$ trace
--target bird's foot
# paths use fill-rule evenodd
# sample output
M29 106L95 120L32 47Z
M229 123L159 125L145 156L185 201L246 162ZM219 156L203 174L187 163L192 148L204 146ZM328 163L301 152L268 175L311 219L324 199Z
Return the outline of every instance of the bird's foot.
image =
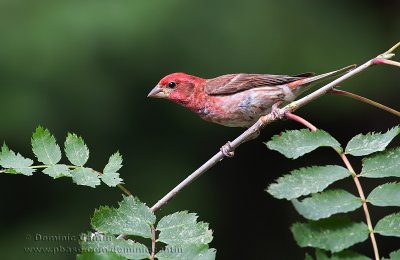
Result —
M271 110L271 115L276 119L282 119L284 118L284 114L281 113L279 107L279 105L283 102L278 102L274 104L273 103Z
M221 147L221 149L220 149L223 154L227 157L233 157L234 155L234 149L232 147L230 142L228 141L226 144Z

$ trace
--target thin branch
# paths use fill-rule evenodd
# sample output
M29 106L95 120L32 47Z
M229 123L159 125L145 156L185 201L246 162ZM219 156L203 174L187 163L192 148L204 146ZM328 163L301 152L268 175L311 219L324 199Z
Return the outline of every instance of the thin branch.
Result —
M338 94L355 99L368 104L376 107L400 117L400 112L384 105L377 102L369 99L350 92L333 88L329 93Z
M285 113L292 112L325 94L335 86L355 75L376 64L373 60L377 58L390 59L395 55L390 53L400 46L400 42L389 50L375 58L370 60L358 67L352 70L326 85L304 97L287 105L281 109L277 109L272 113L260 117L258 121L230 143L233 150L235 149L243 143L250 140L254 136L263 128L267 125L279 119L284 117ZM158 210L170 200L185 187L191 183L224 158L224 155L220 150L206 162L169 192L154 205L151 209L154 212Z

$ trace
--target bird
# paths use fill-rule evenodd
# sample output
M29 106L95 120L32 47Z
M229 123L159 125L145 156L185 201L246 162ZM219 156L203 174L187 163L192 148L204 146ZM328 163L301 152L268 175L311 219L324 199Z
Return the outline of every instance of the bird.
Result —
M355 68L355 65L351 65L338 70L318 75L310 72L293 75L256 74L240 73L224 75L209 79L206 79L181 72L176 72L163 77L153 89L149 92L148 97L166 99L176 103L192 111L205 120L211 122L230 127L250 127L262 116L272 112L273 108L279 106L287 104L293 101L302 93L315 83L337 75L343 74Z

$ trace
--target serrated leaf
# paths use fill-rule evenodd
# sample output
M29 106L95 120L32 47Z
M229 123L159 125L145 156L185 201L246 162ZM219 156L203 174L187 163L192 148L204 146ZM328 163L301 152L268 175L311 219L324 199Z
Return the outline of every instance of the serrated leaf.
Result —
M101 177L102 181L107 185L110 187L114 187L122 183L123 179L121 178L120 177L118 172L117 172L122 166L122 156L118 153L120 152L117 152L110 157L108 162L103 171L103 175Z
M70 172L72 176L73 182L79 185L89 186L90 187L94 188L98 185L100 185L100 181L99 176L93 169L84 167L78 167Z
M349 250L344 250L340 252L332 254L331 257L328 257L322 250L318 249L317 248L316 253L317 257L317 260L370 260L370 258L353 251Z
M61 164L55 164L57 165L52 165L47 168L43 170L43 174L44 173L55 179L55 178L64 177L70 177L72 176L69 169L67 165Z
M280 135L273 136L271 140L266 143L267 147L272 150L276 150L288 158L295 159L320 147L332 147L337 151L341 153L342 149L338 141L326 132L322 130L318 130L314 132L307 129L302 129L300 130L292 130L284 132Z
M289 174L281 177L276 180L276 183L273 183L265 190L270 194L276 198L281 199L285 199L289 200L313 193L322 191L331 184L338 180L342 179L351 175L348 170L340 166L332 165L326 166L318 166L302 168L293 171Z
M122 157L119 152L117 152L110 156L110 157L108 162L103 171L103 173L114 173L118 171L122 166Z
M163 217L158 223L157 228L160 232L159 236L157 241L163 242L167 244L173 245L194 244L207 244L211 242L213 238L212 232L208 227L208 223L200 222L196 222L197 218L196 214L192 213L188 213L185 211L177 212L167 216Z
M119 173L108 173L100 176L100 177L105 184L110 187L114 187L122 183L123 183L123 179L119 177Z
M28 158L24 158L21 154L17 153L17 154L8 148L6 144L3 144L0 154L0 166L6 169L6 172L15 174L18 173L29 176L33 174L36 170L29 167L33 164L32 160Z
M88 234L83 236L84 240L81 240L81 247L84 252L92 252L96 253L101 252L111 252L115 253L120 256L125 257L129 259L146 259L150 257L149 249L144 245L140 243L134 242L132 240L118 239L111 235L107 235L96 233L92 234Z
M367 199L368 202L376 206L400 206L400 183L386 183L375 188L369 195Z
M71 163L77 166L83 166L87 161L89 157L89 151L87 147L82 138L78 136L75 134L68 133L65 143L65 152L68 159Z
M60 147L56 144L56 140L54 136L50 133L48 129L42 128L40 125L33 134L31 141L32 147L33 152L39 161L47 165L54 165L58 163L61 159L61 151Z
M357 223L352 223L348 217L344 216L333 216L333 217L316 221L311 221L308 223L296 223L292 225L291 230L297 243L301 247L313 247L331 251L333 253L341 251L355 244L366 240L369 234L367 225L363 222Z
M378 222L375 227L374 232L380 234L384 236L391 236L400 237L400 212L396 213L386 216L380 220Z
M356 156L363 156L368 155L372 153L385 150L386 146L400 133L400 128L397 126L384 133L385 134L379 133L369 133L365 135L360 134L352 138L347 145L345 151L348 155L349 154Z
M151 225L155 223L156 217L148 207L138 199L129 195L128 197L124 197L123 201L119 203L119 208L111 208L107 206L103 206L96 210L92 218L91 223L94 229L104 233L118 234L135 235L147 238L151 238Z
M172 246L170 245L166 246L165 249L157 253L156 256L159 260L213 260L216 256L216 252L214 248L209 249L207 244L191 244L189 245Z
M400 147L396 147L398 148L387 150L387 151L375 154L368 157L363 160L363 167L360 176L363 177L373 178L394 177L400 177Z
M297 211L304 217L308 219L315 220L329 217L334 214L341 213L349 212L354 210L362 206L362 202L359 198L344 190L338 189L336 190L328 190L321 193L315 193L310 197L306 198L300 202L297 200L293 200L292 202Z
M125 260L128 258L120 256L112 252L104 253L100 253L96 254L92 252L84 252L81 254L77 255L76 259L79 260Z

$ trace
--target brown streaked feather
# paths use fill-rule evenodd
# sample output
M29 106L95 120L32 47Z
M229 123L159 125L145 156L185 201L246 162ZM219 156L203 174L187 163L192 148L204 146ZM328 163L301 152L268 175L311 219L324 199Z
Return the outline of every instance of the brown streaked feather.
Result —
M231 94L243 91L254 88L262 87L283 85L291 82L309 77L313 75L313 73L304 73L297 75L293 76L283 75L261 74L229 74L208 80L205 88L205 92L210 95L220 95Z

